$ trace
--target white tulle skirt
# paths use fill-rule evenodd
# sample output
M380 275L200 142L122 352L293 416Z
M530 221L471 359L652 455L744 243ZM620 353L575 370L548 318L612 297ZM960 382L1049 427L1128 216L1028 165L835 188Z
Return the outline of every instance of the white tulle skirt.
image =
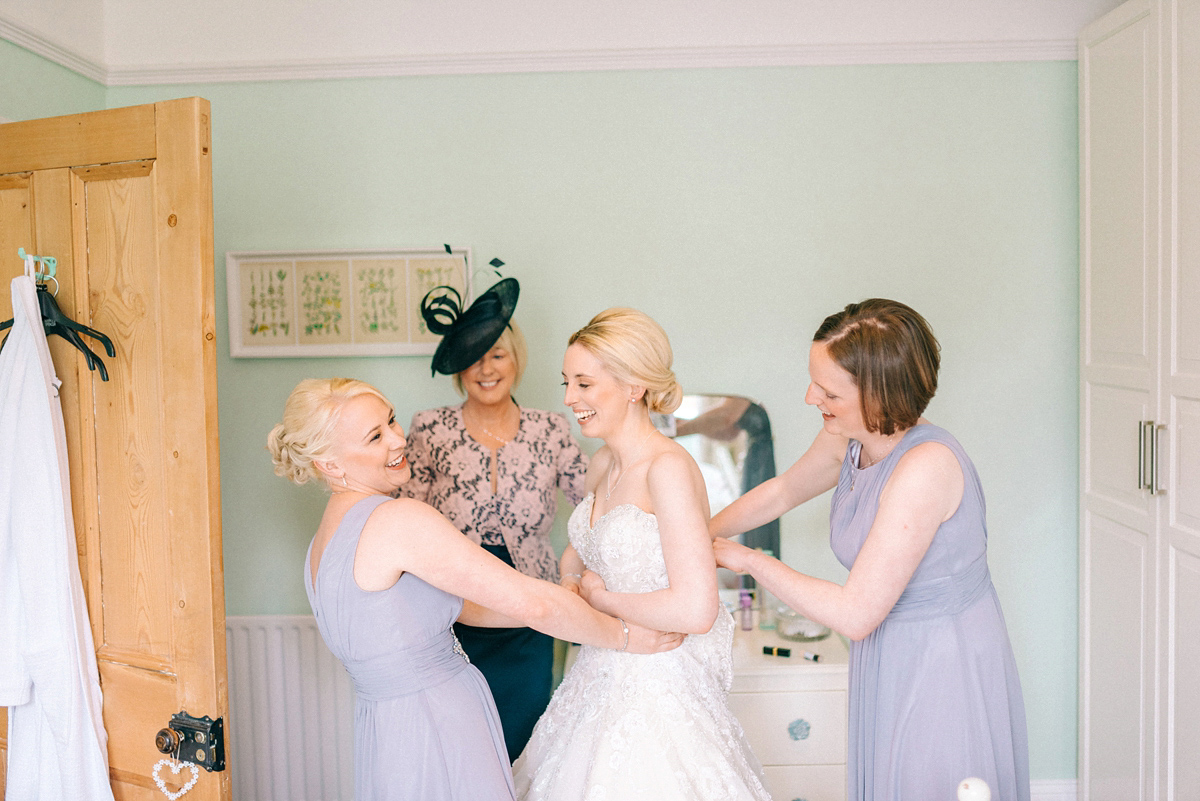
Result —
M514 766L514 780L519 801L762 801L770 798L763 784L761 768L747 745L742 728L726 705L732 674L731 649L734 623L723 609L707 634L690 636L680 648L664 654L638 655L584 646L533 732L530 742Z

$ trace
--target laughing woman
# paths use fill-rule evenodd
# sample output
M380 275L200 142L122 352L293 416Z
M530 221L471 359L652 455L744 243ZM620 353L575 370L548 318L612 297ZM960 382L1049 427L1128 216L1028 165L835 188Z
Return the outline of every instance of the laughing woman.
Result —
M305 585L322 638L347 670L355 686L355 798L363 801L512 801L513 787L509 763L492 699L482 675L464 658L450 626L456 619L479 626L532 626L545 634L616 649L649 653L677 646L680 636L658 634L595 611L568 589L520 574L460 534L441 514L422 502L390 497L410 476L404 437L390 404L375 387L349 379L312 379L301 382L288 397L283 420L267 437L277 474L300 485L316 479L331 493L306 559Z
M527 363L525 338L510 318L519 295L516 279L506 278L498 282L459 315L455 296L429 295L422 308L431 331L445 333L433 358L433 372L452 375L456 390L467 397L462 404L418 412L412 420L407 451L414 477L399 490L401 495L430 503L475 543L524 574L549 581L558 581L558 562L548 536L556 516L559 489L573 506L582 500L587 460L571 435L565 415L519 406L512 396ZM553 639L531 628L486 628L460 623L454 628L467 654L487 679L500 714L510 759L521 753L535 724L549 701L552 683Z

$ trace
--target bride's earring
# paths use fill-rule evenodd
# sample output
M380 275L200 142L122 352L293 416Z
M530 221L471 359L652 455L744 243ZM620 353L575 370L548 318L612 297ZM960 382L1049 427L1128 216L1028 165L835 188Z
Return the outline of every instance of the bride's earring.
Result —
M343 473L342 477L341 475L341 480L344 487L347 487L348 485L347 483L345 474Z

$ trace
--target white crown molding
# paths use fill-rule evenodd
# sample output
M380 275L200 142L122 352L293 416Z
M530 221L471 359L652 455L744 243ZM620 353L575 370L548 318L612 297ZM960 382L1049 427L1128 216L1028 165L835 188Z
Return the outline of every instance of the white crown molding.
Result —
M107 75L103 66L80 56L69 50L22 26L0 17L0 39L4 39L52 62L71 70L80 75L107 86Z
M129 85L363 78L440 75L748 67L1030 61L1074 61L1078 54L1075 40L1047 41L893 43L782 46L590 50L518 53L451 54L426 56L213 65L150 66L108 70L108 85Z
M206 65L157 65L107 69L74 53L21 26L0 18L0 36L38 55L107 86L394 77L409 76L710 68L1033 61L1074 61L1078 54L1075 40L881 43L863 43L753 47L657 48L503 53L478 53L419 56Z

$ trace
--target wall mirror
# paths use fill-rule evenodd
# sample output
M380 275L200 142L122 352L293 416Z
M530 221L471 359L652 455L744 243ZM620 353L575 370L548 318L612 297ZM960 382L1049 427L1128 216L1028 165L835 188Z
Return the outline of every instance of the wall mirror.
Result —
M730 395L686 394L674 416L674 437L696 460L704 476L711 510L714 515L742 494L775 475L775 463L770 419L762 405L747 397ZM742 534L739 540L749 547L765 549L780 557L779 521L775 520ZM729 571L720 569L722 587L738 587L737 577Z

